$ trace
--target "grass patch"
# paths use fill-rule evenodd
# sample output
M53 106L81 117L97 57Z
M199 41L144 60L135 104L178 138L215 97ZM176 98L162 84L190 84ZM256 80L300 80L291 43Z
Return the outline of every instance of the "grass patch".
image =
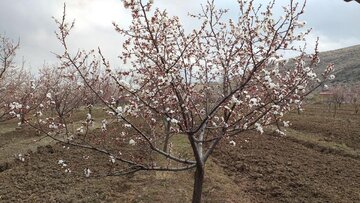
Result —
M331 153L331 152L340 154L342 155L360 159L360 150L354 149L348 146L344 143L340 143L329 140L327 137L320 136L322 135L306 132L302 132L289 128L287 130L287 135L289 138L313 148L318 148L320 151L325 152Z
M18 125L19 120L17 119L14 119L6 121L0 123L0 137L3 134L10 132L15 130Z

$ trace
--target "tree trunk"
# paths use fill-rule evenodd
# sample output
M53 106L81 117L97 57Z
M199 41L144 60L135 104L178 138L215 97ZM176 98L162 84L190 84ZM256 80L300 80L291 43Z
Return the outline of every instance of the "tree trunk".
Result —
M88 105L88 112L91 116L92 114L92 109L91 105Z
M169 147L168 149L170 137L170 127L171 123L164 118L165 132L165 138L163 147L163 151L167 153L169 152Z
M169 138L170 138L169 134L166 134L163 147L163 151L167 153L169 153L169 147L168 149L169 143Z
M204 176L204 167L202 166L197 166L195 173L195 178L193 192L192 203L201 203L202 191Z
M25 121L25 116L24 112L21 112L20 117L21 115L21 127L24 123L25 125L26 119Z
M335 118L336 117L337 109L337 105L335 103L334 108L334 112L333 117Z

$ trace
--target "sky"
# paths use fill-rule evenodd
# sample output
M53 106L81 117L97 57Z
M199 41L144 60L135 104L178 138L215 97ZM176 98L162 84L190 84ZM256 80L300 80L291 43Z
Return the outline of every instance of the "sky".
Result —
M130 23L131 18L128 11L124 9L121 0L0 0L0 33L16 41L20 39L20 49L17 55L17 61L25 60L25 64L30 70L34 71L46 64L53 64L58 61L53 53L62 53L62 48L56 38L54 33L56 26L52 17L60 18L62 14L63 4L66 3L67 7L67 18L70 20L75 19L75 28L70 37L69 43L73 50L79 49L83 49L87 50L101 48L105 56L114 64L119 62L117 56L121 53L122 41L122 37L113 30L112 21L123 27L127 27ZM307 27L314 29L307 38L310 49L318 36L320 39L320 51L326 51L360 44L360 5L354 1L347 3L342 0L307 0L307 5L302 20L307 21ZM170 14L179 16L185 27L193 25L192 19L187 16L189 12L194 13L198 12L201 8L200 4L204 4L207 0L155 0L155 5L162 9L166 9ZM230 15L237 13L236 8L236 0L215 0L216 4L219 8L230 8ZM290 0L277 0L277 5L279 6L288 4ZM257 0L258 3L266 3L268 0ZM281 9L276 9L277 15L281 15ZM301 2L304 0L297 0Z

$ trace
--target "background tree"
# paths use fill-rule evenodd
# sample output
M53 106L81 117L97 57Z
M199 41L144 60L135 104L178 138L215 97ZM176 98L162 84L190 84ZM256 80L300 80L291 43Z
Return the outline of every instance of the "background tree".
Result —
M132 15L132 23L128 29L123 29L114 23L116 31L126 37L121 58L124 66L131 67L130 71L114 70L98 49L106 75L98 76L110 79L117 85L119 94L124 103L120 105L103 98L102 91L91 83L95 74L103 71L89 71L101 69L95 58L90 67L86 62L95 52L79 51L71 55L66 41L75 23L66 23L65 10L62 19L56 21L59 28L57 36L64 48L64 53L58 55L63 67L72 68L83 81L84 85L91 90L106 107L113 125L103 121L101 136L110 136L107 126L112 126L115 133L123 135L123 143L110 147L90 142L78 142L77 137L62 128L66 120L60 120L49 128L49 118L42 119L46 123L31 124L53 139L80 147L92 149L110 156L111 160L121 162L128 166L116 174L125 174L142 170L151 171L179 171L195 169L193 202L200 202L206 162L219 143L235 136L241 136L245 131L254 130L263 133L264 127L277 123L280 127L284 113L298 107L305 96L315 88L322 85L333 69L330 65L321 76L317 76L313 71L319 61L317 49L311 56L305 53L305 46L299 47L294 45L304 40L309 31L303 29L304 23L299 18L304 12L304 5L291 1L284 8L283 16L279 18L274 17L272 12L274 1L255 9L253 1L238 1L238 17L234 19L224 18L228 10L215 8L214 1L209 1L202 8L202 13L191 16L200 23L200 27L190 32L185 31L178 18L158 9L152 9L153 2L125 0L123 5L130 10ZM171 136L177 136L188 141L191 154L182 154L177 151L167 150L164 146ZM139 146L140 153L122 154L126 142L133 147ZM297 53L293 64L288 65L283 51ZM132 78L132 86L127 82L126 77ZM72 138L60 139L64 134Z
M19 42L16 43L11 40L5 36L0 35L0 92L0 122L16 117L17 113L13 110L17 110L22 106L13 100L11 96L16 92L18 87L16 83L18 81L13 80L17 73L17 68L14 63L14 59L16 55L16 52L19 47Z
M6 96L6 100L10 101L12 104L17 104L17 108L12 109L11 114L15 114L20 120L17 126L21 127L27 123L27 119L29 119L29 115L33 113L43 103L50 88L49 83L45 81L48 79L41 74L40 73L40 77L36 77L30 73L30 71L25 70L24 65L22 65L22 68L18 68L12 75L8 89L12 90L11 93Z
M86 97L85 96L84 86L77 76L74 71L71 71L67 68L59 67L45 68L40 71L40 76L43 88L42 92L46 93L39 109L39 110L46 109L44 113L48 114L49 118L47 119L49 124L47 127L51 129L56 128L54 129L60 128L65 130L65 134L70 134L71 130L69 125L75 121L72 115L73 115L74 111L78 111ZM72 130L75 127L71 126Z
M334 112L333 116L335 117L337 112L337 109L340 108L342 104L346 101L346 97L347 87L346 87L343 85L337 84L339 85L334 85L331 89L331 93L332 93L329 99L330 99L329 103L330 107L332 104Z
M354 109L354 113L357 114L359 112L360 108L360 83L356 83L347 88L346 95L346 100L352 105Z

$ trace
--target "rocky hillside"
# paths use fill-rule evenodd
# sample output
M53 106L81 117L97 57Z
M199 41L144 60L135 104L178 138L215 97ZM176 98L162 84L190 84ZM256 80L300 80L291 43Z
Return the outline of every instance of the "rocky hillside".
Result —
M335 63L335 73L336 79L332 83L349 83L360 82L360 45L355 45L357 46L353 46L336 50L328 51L320 53L320 57L321 61L319 65L320 65L321 69L325 68L327 64L331 63Z

